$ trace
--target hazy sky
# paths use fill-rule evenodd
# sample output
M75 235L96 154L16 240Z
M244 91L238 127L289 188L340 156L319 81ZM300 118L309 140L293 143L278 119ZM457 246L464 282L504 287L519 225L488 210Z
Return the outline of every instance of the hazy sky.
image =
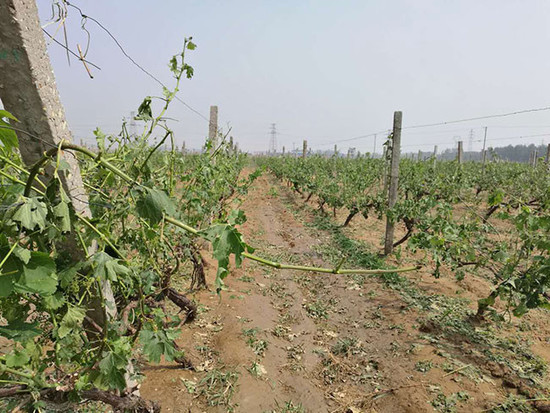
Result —
M195 69L195 78L183 83L179 97L207 117L212 103L219 106L220 126L232 126L232 134L244 150L256 151L268 149L270 123L277 124L279 151L284 144L288 150L306 138L313 149L330 149L334 142L391 128L393 110L402 110L404 126L495 114L550 105L550 2L546 0L464 0L458 1L428 0L310 0L232 1L194 0L119 0L113 1L73 0L85 13L97 19L110 30L134 59L167 84L173 83L166 65L171 56L180 51L184 36L192 36L198 47L190 53L188 61ZM75 138L90 138L96 125L108 132L117 132L121 119L137 108L146 95L161 95L158 85L128 61L110 38L91 21L87 22L91 40L88 58L103 70L93 70L94 79L90 79L79 61L72 59L69 66L63 49L52 43L49 49L58 85ZM462 139L467 150L470 131L473 127L473 149L480 149L484 126L488 126L488 146L501 146L509 144L550 142L550 111L422 129L404 130L402 139L405 151L431 150L436 143L442 149L453 147L456 140ZM185 140L188 147L200 148L207 133L209 123L175 100L168 115L178 120L172 124L178 142ZM86 45L86 36L80 27L80 15L70 8L67 27L70 47L76 50L76 44ZM373 137L338 143L342 151L353 145L363 152L373 150ZM38 0L43 25L49 21L51 0ZM379 135L376 152L381 152L381 139ZM53 24L46 27L52 34L57 27Z

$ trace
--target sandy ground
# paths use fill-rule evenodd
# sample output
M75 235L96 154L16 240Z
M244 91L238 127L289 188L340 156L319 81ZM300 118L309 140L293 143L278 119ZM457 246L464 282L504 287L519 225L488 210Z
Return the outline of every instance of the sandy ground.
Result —
M419 313L404 302L399 292L388 288L376 278L369 278L360 286L350 277L275 270L246 261L242 269L234 270L226 280L227 289L219 298L213 291L201 291L194 296L202 309L195 322L183 326L179 343L195 366L195 370L184 370L170 363L144 367L145 379L140 392L143 397L160 401L165 412L352 412L434 412L433 401L446 396L454 401L453 410L438 411L480 412L504 401L511 389L503 385L503 373L489 364L474 365L476 359L468 352L476 343L449 342L444 344L431 342L419 329ZM264 175L256 181L242 206L248 219L241 229L249 243L257 247L258 255L276 257L283 261L320 266L327 265L317 247L330 241L330 234L312 229L305 224L313 220L313 202L309 205L269 175ZM490 290L490 284L481 277L471 277L459 283L450 275L435 281L428 268L406 275L427 294L460 295L474 300ZM380 247L383 223L373 218L356 217L345 231L347 237L364 240L375 250ZM548 339L550 328L547 313L534 311L526 318L535 328L527 332L534 352L549 361ZM224 374L237 373L236 380L223 381L204 394L200 381L219 372ZM203 251L208 263L207 280L212 285L216 268L207 251ZM417 258L404 252L398 263L394 258L393 264L406 265ZM464 374L469 368L458 370L465 365L475 366L477 374ZM335 219L343 223L346 213L342 210ZM222 405L211 405L225 399Z

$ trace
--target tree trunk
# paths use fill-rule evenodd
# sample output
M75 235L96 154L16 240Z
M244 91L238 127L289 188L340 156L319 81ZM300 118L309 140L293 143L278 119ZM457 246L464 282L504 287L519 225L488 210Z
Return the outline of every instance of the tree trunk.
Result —
M198 290L203 288L207 288L207 284L206 279L204 268L204 262L199 250L197 246L193 241L189 245L190 256L193 266L192 279L190 289L193 290Z
M500 205L501 204L497 204L490 207L486 212L483 218L484 221L486 221L499 209Z
M342 226L345 227L347 227L353 218L359 211L358 209L354 208L349 212L349 213L345 221Z
M82 400L99 401L112 406L115 412L155 413L161 413L160 405L156 402L146 400L134 395L128 395L120 396L108 391L94 389L81 391ZM73 402L70 397L70 392L62 390L52 389L45 389L40 391L40 396L54 404L58 404L64 406L68 401ZM29 389L23 385L17 385L0 389L0 398L9 397L17 397L29 393Z
M410 238L414 229L415 219L405 218L404 220L407 230L406 234L399 240L393 244L394 248L400 245Z

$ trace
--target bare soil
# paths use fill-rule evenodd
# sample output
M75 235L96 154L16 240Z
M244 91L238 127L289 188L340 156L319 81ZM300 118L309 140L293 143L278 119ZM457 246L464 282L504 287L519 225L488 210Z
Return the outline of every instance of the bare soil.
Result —
M227 289L218 297L214 291L200 291L194 297L200 305L197 320L184 326L178 343L195 366L195 370L184 370L172 363L144 367L145 377L141 390L142 397L160 401L165 412L434 412L480 412L505 402L509 394L522 394L526 397L544 398L544 383L527 383L512 369L483 357L482 345L465 336L448 337L432 331L431 324L422 322L429 314L408 303L400 291L373 277L360 280L340 275L325 275L274 269L245 261L243 268L234 270L226 280ZM286 262L323 266L331 266L320 251L332 242L330 232L314 228L314 202L307 203L267 174L255 182L242 206L248 219L241 229L249 243L257 248L259 255ZM427 296L437 295L469 298L474 309L476 299L490 291L490 283L482 277L469 277L458 283L450 273L435 281L428 268L406 274L413 286ZM533 352L547 362L550 358L549 346L550 324L547 312L536 310L521 320L516 320L497 334L519 336ZM375 218L356 217L343 232L347 237L363 241L375 251L379 248L384 224ZM419 258L403 249L400 259L388 258L386 264L403 266ZM208 262L207 280L212 286L216 269L208 251L202 251ZM340 211L334 220L340 223L345 219L345 211ZM540 402L532 408L544 409L544 402Z

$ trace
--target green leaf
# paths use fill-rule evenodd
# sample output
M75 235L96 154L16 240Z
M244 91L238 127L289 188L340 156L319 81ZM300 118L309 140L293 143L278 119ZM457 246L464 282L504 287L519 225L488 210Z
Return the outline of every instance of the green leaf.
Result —
M65 202L61 202L53 207L53 212L55 216L59 219L59 228L61 232L71 232L71 227L70 212L68 204Z
M169 99L174 95L172 91L165 87L163 87L163 93L164 97L168 100Z
M6 128L8 125L0 121L0 141L7 150L7 151L11 151L12 148L18 148L18 141L16 133L12 130Z
M215 284L218 292L219 293L223 287L223 279L228 275L229 267L229 258L231 254L235 254L235 264L239 268L242 262L242 253L246 251L251 252L254 250L245 243L239 231L231 225L225 224L217 224L201 232L207 239L211 241L213 249L213 256L218 262L218 267Z
M105 141L106 135L102 132L100 128L98 126L93 132L96 138L96 141L98 145L98 147L100 151L104 151L105 149Z
M17 246L14 251L13 255L21 260L24 264L28 264L30 260L31 256L31 252L27 249Z
M152 119L152 110L151 105L152 101L151 97L146 97L141 104L138 109L138 114L135 119L147 121Z
M67 311L60 324L58 330L58 335L60 339L66 336L75 329L80 329L83 320L85 316L85 309L76 307L70 306Z
M171 71L175 74L177 74L178 66L177 56L173 56L170 60L169 67Z
M185 64L184 63L183 70L185 71L187 79L191 79L192 78L194 74L194 70L192 66Z
M500 189L496 189L493 193L491 193L488 199L488 203L490 206L494 206L499 205L503 201L505 194L503 190L499 188Z
M21 247L16 247L13 254L8 257L0 271L0 297L7 297L14 291L14 282L22 274L22 263L15 255L15 251ZM10 248L6 238L4 236L0 236L0 242L2 242L3 246L0 250L0 257L5 257L8 253ZM5 309L3 316L7 319Z
M8 297L12 292L14 288L14 278L12 274L4 275L6 274L1 274L0 277L0 297Z
M30 260L27 264L23 265L22 275L16 283L16 289L20 292L27 292L47 295L55 293L57 286L57 275L55 274L56 268L55 262L50 258L48 254L42 252L32 251Z
M246 221L246 217L243 211L241 210L232 210L229 215L227 219L230 224L233 225L241 225L245 223Z
M155 283L159 282L159 277L157 273L153 271L149 270L138 273L140 277L144 294L150 294L154 292L156 288L155 287Z
M93 379L95 386L102 389L115 389L124 390L126 387L126 382L125 375L132 349L131 345L129 342L130 338L126 337L121 337L115 340L110 340L110 347L109 351L104 351L102 355L103 356L98 365L99 371L95 371Z
M176 211L176 208L173 202L166 193L160 190L152 188L146 188L145 191L136 203L136 209L140 217L148 220L153 225L158 223L162 219L163 214L174 215Z
M101 372L103 377L103 381L101 386L105 386L107 383L107 388L111 387L116 388L122 390L126 387L125 373L126 361L115 354L111 353L107 353L105 357L100 361L99 366Z
M18 350L19 349L15 349L14 351L6 355L5 358L6 366L11 367L21 367L27 364L30 360L30 358L27 352Z
M525 303L523 302L522 302L515 308L514 308L513 312L514 316L519 317L520 317L527 313L528 311L528 309Z
M143 347L143 352L147 357L150 362L159 363L163 355L167 361L171 361L180 354L174 345L174 339L176 338L176 334L170 330L162 330L154 331L149 329L145 329L140 332L140 342Z
M5 110L0 110L0 120L2 120L2 118L5 118L19 122L19 121L14 115L9 112Z
M15 131L11 127L10 123L9 123L3 119L9 119L18 122L17 118L16 118L10 113L4 110L0 110L0 141L9 152L14 148L18 148L18 139Z
M52 310L57 310L63 306L65 302L65 299L60 291L55 294L53 295L46 296L43 298L43 302L46 308Z
M130 269L118 262L120 261L112 257L108 254L102 251L95 253L91 260L95 264L94 273L97 277L103 280L107 279L111 281L116 281L119 275L123 275L122 276L130 274Z
M27 323L21 320L16 320L11 322L6 326L0 326L0 335L9 339L20 342L29 340L41 334L41 330L37 328L38 322L31 323Z
M25 228L29 230L34 230L38 226L42 231L46 226L46 218L48 210L46 204L36 198L31 198L21 197L20 201L21 201L12 217L13 220L19 222Z
M58 275L59 283L62 288L65 288L70 285L79 270L83 267L84 263L80 262L73 266L65 269L59 272Z
M496 298L492 295L491 295L486 298L480 299L478 300L478 304L481 306L490 306L494 305Z

